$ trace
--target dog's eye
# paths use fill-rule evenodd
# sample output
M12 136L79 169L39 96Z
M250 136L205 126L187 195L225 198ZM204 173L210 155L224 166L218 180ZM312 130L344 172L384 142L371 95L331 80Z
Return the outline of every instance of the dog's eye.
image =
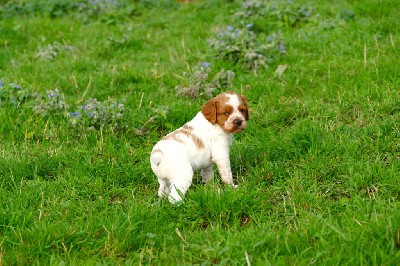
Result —
M226 111L221 114L225 115L229 115L229 112Z

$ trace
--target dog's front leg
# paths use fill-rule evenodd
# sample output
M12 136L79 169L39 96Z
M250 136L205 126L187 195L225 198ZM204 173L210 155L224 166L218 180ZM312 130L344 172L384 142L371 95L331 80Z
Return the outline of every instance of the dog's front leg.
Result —
M234 184L232 174L230 162L229 151L230 144L232 143L232 138L228 138L221 141L217 141L213 147L212 154L212 160L217 166L221 179L225 184L229 184L235 188L238 186Z
M223 182L226 184L232 185L235 189L238 186L234 184L232 174L229 157L226 159L227 158L215 160L219 173Z

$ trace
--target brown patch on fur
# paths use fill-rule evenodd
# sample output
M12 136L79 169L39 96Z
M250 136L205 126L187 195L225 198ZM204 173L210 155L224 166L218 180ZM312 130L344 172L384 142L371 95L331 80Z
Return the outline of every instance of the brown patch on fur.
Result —
M190 131L192 131L194 128L193 127L186 124L183 126L183 129Z
M231 105L227 105L226 102L218 102L217 105L216 109L217 115L216 123L222 127L224 128L225 122L228 120L232 113L234 111L232 106Z
M162 139L165 140L171 140L171 139L179 142L183 144L184 144L184 141L183 140L179 138L178 133L178 131L175 131L167 135Z
M216 122L216 102L214 98L209 100L208 100L204 106L202 107L201 111L204 116L211 124L215 124Z
M204 144L202 140L197 136L193 134L191 134L191 137L193 141L197 147L197 148L201 149L204 148Z
M193 129L194 128L190 126L185 124L182 128L175 131L169 134L162 139L167 140L172 139L174 140L184 144L184 142L179 136L182 134L186 136L191 139L198 149L204 148L204 144L202 140L199 137L192 133Z
M185 135L189 138L191 138L195 145L200 149L200 148L204 148L204 144L202 140L197 136L191 132L193 129L192 127L185 125L182 129L178 130L178 133L181 133ZM185 127L185 126L190 129L191 130L186 130Z

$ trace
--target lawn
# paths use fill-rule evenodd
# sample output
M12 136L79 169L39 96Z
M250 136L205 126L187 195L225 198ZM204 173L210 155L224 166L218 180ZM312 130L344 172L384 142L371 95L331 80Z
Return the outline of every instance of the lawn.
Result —
M205 0L182 2L168 0L26 1L0 0L0 265L263 265L400 265L400 20L396 0L276 1ZM250 107L250 119L246 131L236 135L230 154L237 190L222 184L216 170L212 184L203 185L198 174L182 205L174 205L157 197L158 182L150 167L149 156L152 147L161 137L190 120L210 97L229 90L245 94Z

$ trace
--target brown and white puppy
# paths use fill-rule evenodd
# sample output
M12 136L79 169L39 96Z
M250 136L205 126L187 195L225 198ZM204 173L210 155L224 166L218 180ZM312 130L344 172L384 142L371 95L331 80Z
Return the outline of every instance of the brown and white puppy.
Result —
M193 119L181 127L167 135L154 146L150 157L151 167L158 179L160 186L158 192L159 196L167 195L170 202L176 202L182 200L181 196L186 193L192 182L194 171L201 170L202 180L207 183L213 175L213 163L217 165L219 173L223 182L232 186L237 187L233 181L230 163L229 150L233 140L233 133L238 133L245 129L246 122L249 118L247 101L245 97L239 94L232 92L225 92L206 102L206 103Z

